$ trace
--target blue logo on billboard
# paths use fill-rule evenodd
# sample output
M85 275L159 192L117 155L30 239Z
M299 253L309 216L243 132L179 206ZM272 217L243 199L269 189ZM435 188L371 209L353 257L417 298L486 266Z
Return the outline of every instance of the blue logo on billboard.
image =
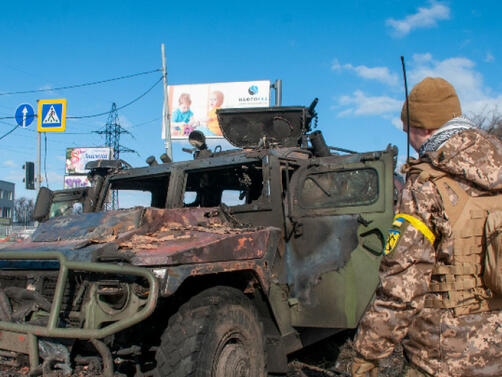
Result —
M248 93L251 95L256 95L258 92L258 86L254 85L253 85L248 88Z

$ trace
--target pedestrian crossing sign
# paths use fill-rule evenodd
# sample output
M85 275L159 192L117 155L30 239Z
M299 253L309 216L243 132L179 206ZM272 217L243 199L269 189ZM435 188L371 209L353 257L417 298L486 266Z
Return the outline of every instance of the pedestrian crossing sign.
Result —
M48 100L38 100L38 132L64 132L66 124L66 99L52 99Z

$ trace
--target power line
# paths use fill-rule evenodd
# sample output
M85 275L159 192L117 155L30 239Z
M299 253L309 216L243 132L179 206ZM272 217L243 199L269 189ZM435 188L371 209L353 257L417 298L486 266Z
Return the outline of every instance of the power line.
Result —
M0 136L0 140L1 140L10 134L18 128L18 125L16 125L16 126L6 133L4 135Z
M11 136L17 138L17 140L22 139L29 140L33 140L33 134L29 134L23 133L19 131L16 134L16 135ZM22 128L19 130L23 130Z
M131 105L139 100L149 93L156 86L162 81L163 77L160 77L151 87L139 96L134 99L126 104L116 108L117 111L125 108ZM101 113L89 115L79 116L67 116L67 119L80 119L91 118L110 114L110 111L106 111Z
M0 123L10 126L13 125L11 123L3 121L0 120Z
M124 105L120 106L121 107L116 108L116 110L120 110L125 108L133 104L145 96L152 90L162 81L163 77L160 77L152 86L139 96ZM79 116L68 116L65 118L70 119L84 119L97 117L105 115L109 115L110 111L95 114ZM13 119L16 117L14 116L9 116L7 117L0 117L0 120L9 119ZM38 113L33 116L38 116Z
M72 89L89 86L96 85L119 80L131 78L139 76L153 73L162 71L160 69L157 69L149 71L136 73L109 79L101 80L97 81L71 85L53 88L47 88L41 89L20 91L6 92L0 93L0 96L8 95L23 94L44 92L61 90Z
M52 136L79 135L95 135L96 131L82 132L70 132L64 131L66 132L56 132L52 133ZM158 120L162 119L162 117L157 117L155 118L150 120L137 123L130 126L127 128L134 128L141 127L148 124L152 123ZM36 133L37 131L33 129L25 128L21 130L32 133ZM2 123L6 125L11 126L11 123L5 122L0 120L0 123Z
M141 127L141 126L152 123L152 122L162 119L162 117L159 117L155 118L151 120L135 124L129 127L132 128Z
M67 131L60 133L60 135L58 134L57 136L74 135L91 135L94 133L92 132L65 132Z
M51 137L70 135L83 135L96 136L94 132L68 132L64 131L66 132L53 132L51 133ZM37 133L37 130L30 129L24 128L20 128L20 132L26 132L25 134L21 133L16 134L16 137L21 137L27 139L33 140L33 135ZM59 146L66 146L68 142L63 140L59 139L59 141L53 139L47 141L51 143L51 144L55 144ZM2 150L3 149L7 148L4 146L2 146ZM31 134L26 134L26 133L30 133Z

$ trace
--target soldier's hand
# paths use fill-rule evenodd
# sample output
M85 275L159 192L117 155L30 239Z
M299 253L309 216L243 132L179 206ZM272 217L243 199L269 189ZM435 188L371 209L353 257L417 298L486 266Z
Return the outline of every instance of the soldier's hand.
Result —
M357 356L353 358L351 371L352 377L377 377L378 371L378 367L376 362L374 361L367 360L363 358Z

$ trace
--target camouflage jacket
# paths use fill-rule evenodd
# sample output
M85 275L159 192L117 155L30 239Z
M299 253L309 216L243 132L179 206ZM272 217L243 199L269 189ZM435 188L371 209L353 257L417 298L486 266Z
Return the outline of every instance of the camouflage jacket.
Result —
M407 357L412 365L434 376L502 376L502 311L494 311L455 317L450 309L429 308L424 306L425 299L430 296L429 287L432 269L435 263L452 264L453 248L450 226L446 217L439 192L431 181L420 182L416 176L408 176L396 213L405 214L419 220L418 227L405 220L396 232L397 240L389 247L380 267L380 282L375 299L362 319L354 344L357 352L368 360L376 360L389 356L397 344L402 343ZM481 131L470 129L457 134L447 140L438 151L425 154L419 161L427 161L437 168L450 173L470 195L476 196L494 190L502 190L502 143L497 139ZM433 244L424 226L434 234Z

